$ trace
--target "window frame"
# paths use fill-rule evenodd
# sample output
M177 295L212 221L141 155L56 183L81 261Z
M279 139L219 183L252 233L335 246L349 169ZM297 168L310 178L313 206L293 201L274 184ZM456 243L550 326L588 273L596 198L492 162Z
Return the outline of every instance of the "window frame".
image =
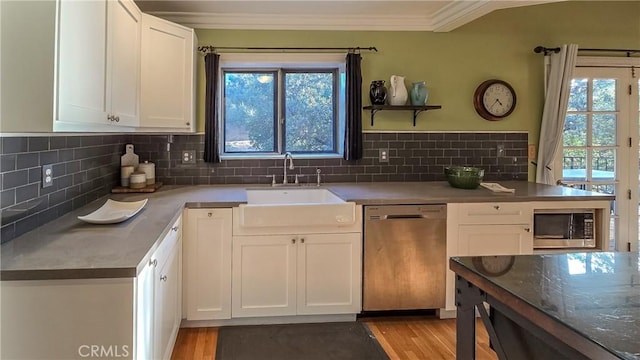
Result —
M281 158L286 151L286 119L284 119L284 112L286 108L285 85L285 78L287 73L299 73L312 71L333 73L333 108L334 124L332 133L333 141L333 149L329 151L311 151L307 152L291 151L298 158L325 159L336 158L342 158L344 150L345 104L345 90L341 83L346 69L344 54L290 54L221 53L219 70L222 75L219 82L220 96L216 100L220 109L218 143L218 147L221 159L225 160L240 159L264 159ZM254 152L225 152L226 135L225 122L225 76L227 72L257 72L274 73L275 78L274 129L275 152L266 151Z

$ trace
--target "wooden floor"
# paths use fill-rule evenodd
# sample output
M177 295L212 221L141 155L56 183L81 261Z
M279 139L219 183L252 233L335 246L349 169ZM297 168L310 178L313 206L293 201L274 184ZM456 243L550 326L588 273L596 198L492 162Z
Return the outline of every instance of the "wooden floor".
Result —
M413 359L420 360L455 359L455 319L442 320L431 317L390 317L388 318L370 318L358 320L367 324L391 359ZM181 328L178 335L172 356L174 360L183 359L187 360L214 359L217 341L218 328ZM478 319L477 327L477 336L476 359L481 360L498 358L488 345L488 336L482 324Z

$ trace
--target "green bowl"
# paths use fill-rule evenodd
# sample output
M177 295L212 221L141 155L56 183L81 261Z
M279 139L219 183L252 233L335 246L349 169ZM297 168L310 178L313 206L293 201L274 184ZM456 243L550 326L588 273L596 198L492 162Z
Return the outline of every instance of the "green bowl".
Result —
M451 186L456 188L467 189L476 189L482 181L484 174L484 169L474 167L460 166L445 167L445 172L448 181Z

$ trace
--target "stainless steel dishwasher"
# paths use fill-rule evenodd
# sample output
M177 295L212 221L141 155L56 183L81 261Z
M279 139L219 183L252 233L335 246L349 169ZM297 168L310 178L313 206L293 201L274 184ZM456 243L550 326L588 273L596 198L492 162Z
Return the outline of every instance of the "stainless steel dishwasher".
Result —
M445 304L446 250L446 205L391 205L387 206L366 206L364 212L364 270L363 309L367 311L388 310L407 310L443 308Z

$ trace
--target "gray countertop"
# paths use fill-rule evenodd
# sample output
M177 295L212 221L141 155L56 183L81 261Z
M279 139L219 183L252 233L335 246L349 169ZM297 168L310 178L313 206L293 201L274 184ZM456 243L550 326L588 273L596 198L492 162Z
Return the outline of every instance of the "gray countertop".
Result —
M236 185L204 186L164 186L154 193L110 194L4 244L0 247L0 280L72 279L95 278L134 277L146 262L184 208L210 208L233 207L246 202L246 188L265 186L255 185ZM327 184L323 186L347 201L353 201L362 205L482 202L498 202L612 200L613 196L588 192L569 188L550 186L520 181L500 182L505 187L516 189L515 193L493 193L483 188L464 190L451 188L446 182L370 183L357 183ZM100 225L87 224L77 219L77 215L86 215L103 205L108 198L120 201L133 201L149 198L148 202L144 209L134 217L120 224Z

